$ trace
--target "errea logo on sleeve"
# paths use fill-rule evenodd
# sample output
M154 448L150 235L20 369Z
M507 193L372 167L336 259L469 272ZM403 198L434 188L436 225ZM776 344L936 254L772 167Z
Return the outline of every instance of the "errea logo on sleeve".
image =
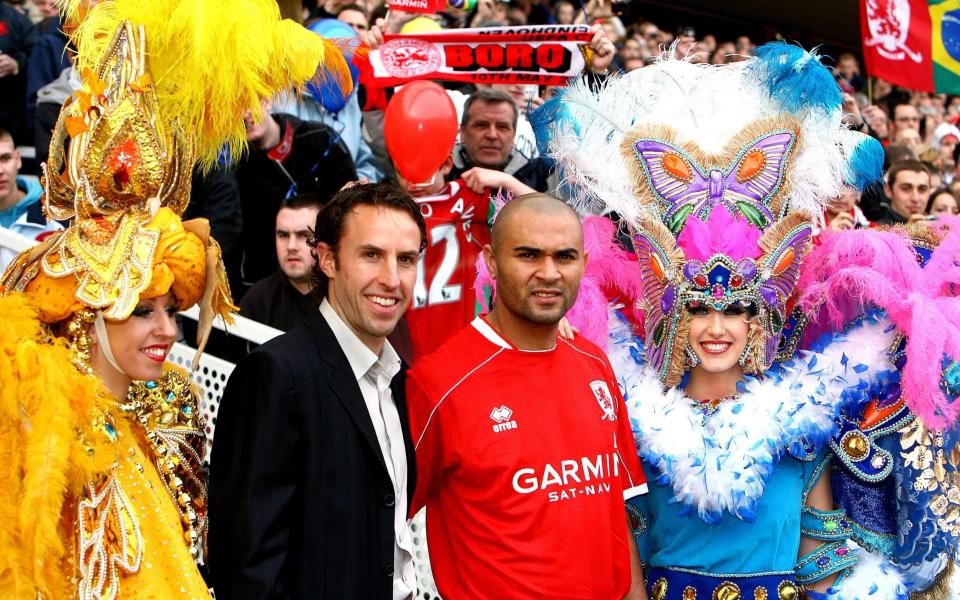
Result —
M490 418L496 423L491 427L496 434L506 430L517 429L518 426L516 420L512 420L513 411L504 405L500 405L502 406L493 408L490 414Z

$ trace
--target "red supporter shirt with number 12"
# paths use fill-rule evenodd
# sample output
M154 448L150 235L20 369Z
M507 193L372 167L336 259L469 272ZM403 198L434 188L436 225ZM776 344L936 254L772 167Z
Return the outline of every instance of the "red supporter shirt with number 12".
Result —
M436 352L417 361L407 378L407 401L411 433L416 450L418 476L411 514L427 506L427 535L434 578L442 598L527 598L578 599L622 598L630 588L629 536L624 501L647 491L627 413L611 367L601 349L580 337L572 342L559 337L553 350L521 351L502 338L483 318L479 317Z
M427 246L419 261L412 302L406 317L415 359L431 353L470 322L476 314L476 302L473 286L476 275L476 262L490 238L487 220L490 205L489 192L477 193L468 188L461 179L448 183L441 193L416 199L426 222Z

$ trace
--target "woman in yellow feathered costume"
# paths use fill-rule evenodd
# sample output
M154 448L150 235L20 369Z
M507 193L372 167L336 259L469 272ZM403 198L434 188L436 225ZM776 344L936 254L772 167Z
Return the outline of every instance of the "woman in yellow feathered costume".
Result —
M183 373L163 366L177 334L175 312L200 304L198 348L203 349L215 315L227 317L233 308L219 251L205 220L182 222L194 162L210 167L225 146L234 157L243 150L243 110L259 111L260 99L302 85L319 71L349 83L343 56L322 39L290 21L281 21L274 0L108 0L89 10L87 0L68 0L63 7L68 19L79 24L74 35L83 87L65 103L51 142L50 161L44 165L45 208L49 217L70 221L69 228L18 256L0 280L0 583L5 598L209 598L196 563L204 548L206 484L202 465L205 440L195 394Z

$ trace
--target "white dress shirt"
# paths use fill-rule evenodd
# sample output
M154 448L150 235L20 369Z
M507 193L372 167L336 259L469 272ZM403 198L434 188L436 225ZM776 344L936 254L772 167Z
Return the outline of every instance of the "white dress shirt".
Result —
M405 448L399 412L393 398L390 383L401 367L401 360L389 342L385 341L379 357L365 345L347 325L325 298L320 305L320 312L326 320L347 358L359 386L379 444L395 493L396 498L394 524L395 536L394 553L393 600L406 600L414 595L416 588L416 578L412 554L412 538L406 517L408 473Z

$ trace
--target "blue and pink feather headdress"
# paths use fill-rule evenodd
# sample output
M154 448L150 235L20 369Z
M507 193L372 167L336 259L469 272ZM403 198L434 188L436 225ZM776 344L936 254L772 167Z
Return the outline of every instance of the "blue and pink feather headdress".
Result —
M841 95L832 75L815 54L781 42L759 48L755 59L723 66L697 65L669 58L610 81L598 92L585 83L572 86L531 116L542 150L556 162L565 187L582 209L618 213L631 227L643 288L644 335L647 359L665 385L677 385L686 369L685 349L690 305L700 303L720 310L733 303L753 305L759 317L752 322L744 363L749 372L764 372L774 361L793 305L801 264L811 247L813 219L843 186L861 187L881 178L883 152L876 141L847 130L841 123Z

